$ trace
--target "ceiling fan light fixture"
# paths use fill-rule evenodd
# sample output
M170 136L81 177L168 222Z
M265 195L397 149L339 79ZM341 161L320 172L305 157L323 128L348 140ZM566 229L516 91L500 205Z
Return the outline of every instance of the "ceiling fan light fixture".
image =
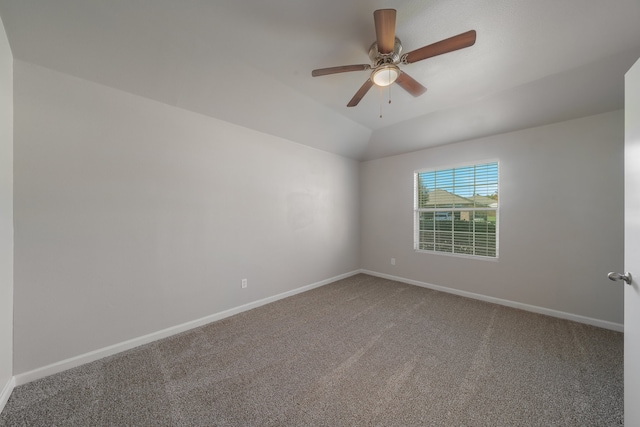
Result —
M382 87L388 86L395 82L398 77L400 73L399 69L396 65L392 64L386 64L376 68L371 75L371 79L375 85Z

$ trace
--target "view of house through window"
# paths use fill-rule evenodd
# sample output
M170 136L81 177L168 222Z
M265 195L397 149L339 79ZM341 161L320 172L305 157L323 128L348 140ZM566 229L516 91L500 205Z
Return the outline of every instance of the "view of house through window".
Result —
M415 171L415 242L413 247L417 250L496 258L498 254L498 162L487 163L439 170Z

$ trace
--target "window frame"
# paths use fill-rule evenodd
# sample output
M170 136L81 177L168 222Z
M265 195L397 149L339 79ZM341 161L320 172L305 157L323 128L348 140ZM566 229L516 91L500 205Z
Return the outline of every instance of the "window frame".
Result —
M413 188L414 202L413 208L414 214L414 239L413 246L415 252L457 257L466 258L477 260L495 261L499 260L500 210L501 167L498 158L479 161L462 163L450 166L440 166L418 169L414 170L413 176L414 190ZM496 215L495 228L495 256L468 254L449 252L420 248L420 214L426 212L433 212L435 217L436 212L477 212L479 211L495 211ZM480 166L490 164L495 164L497 168L497 185L498 197L496 208L482 207L461 207L455 208L451 207L435 208L419 208L419 174L423 173L447 171L457 169ZM453 229L451 233L456 232Z

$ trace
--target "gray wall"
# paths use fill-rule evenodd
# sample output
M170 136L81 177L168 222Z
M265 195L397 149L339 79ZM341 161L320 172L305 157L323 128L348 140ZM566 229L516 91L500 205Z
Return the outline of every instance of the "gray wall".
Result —
M15 61L15 375L101 348L359 269L359 163L278 138L65 75L21 61ZM240 289L241 278L248 278L248 289Z
M0 394L12 377L12 366L13 348L12 341L13 319L13 161L13 59L1 19L0 22Z
M622 110L608 113L526 130L443 146L361 163L361 268L407 279L508 300L619 324L623 322L623 287L606 280L608 271L622 271L623 261L623 167L624 119ZM466 164L493 159L500 161L500 256L497 262L417 252L413 251L413 170ZM395 267L389 262L392 257L397 258Z

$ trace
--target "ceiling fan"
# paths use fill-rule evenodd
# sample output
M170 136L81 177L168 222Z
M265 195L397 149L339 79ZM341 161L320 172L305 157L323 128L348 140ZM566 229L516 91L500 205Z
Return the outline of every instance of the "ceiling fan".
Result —
M373 70L369 78L356 93L346 107L356 106L373 85L383 87L388 86L395 82L406 91L415 97L422 95L426 90L426 88L399 68L399 64L408 64L453 51L472 46L476 40L476 31L472 30L440 41L403 54L401 42L395 35L396 9L380 9L373 12L376 34L376 40L369 49L369 56L373 65L365 64L348 65L318 69L312 71L312 77L354 71Z

